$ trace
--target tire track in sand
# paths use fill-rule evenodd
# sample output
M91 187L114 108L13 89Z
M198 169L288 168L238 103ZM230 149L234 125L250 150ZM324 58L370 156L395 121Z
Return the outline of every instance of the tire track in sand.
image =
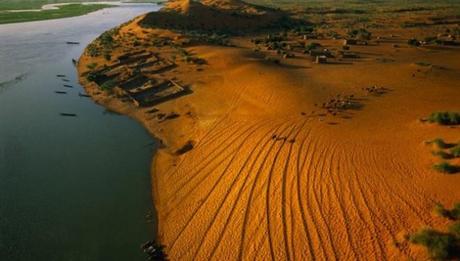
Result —
M429 225L430 220L416 201L421 200L432 200L412 184L404 186L405 194L402 184L394 184L399 176L389 175L390 170L404 177L407 167L395 159L386 158L368 146L357 146L341 141L331 141L328 136L317 138L316 128L305 129L306 121L281 122L279 128L283 128L281 136L299 138L299 142L287 144L287 140L275 142L265 136L272 132L277 133L279 129L269 129L258 122L241 130L235 130L231 138L221 142L219 138L207 145L215 147L206 155L198 155L205 159L197 163L199 167L183 190L175 190L184 198L193 193L196 187L202 186L202 180L212 175L217 181L209 181L211 189L194 209L190 221L202 216L208 219L200 223L197 239L192 248L182 249L180 258L199 260L206 259L219 259L220 255L229 256L237 255L239 260L252 258L277 259L291 260L306 255L308 260L321 259L348 259L360 260L370 257L380 260L387 260L389 248L383 239L394 239L399 229L410 224L409 220L419 218ZM192 227L188 220L178 234L171 249L176 250L179 245L183 248L183 243L173 246L186 230L188 235ZM385 195L384 202L394 202L387 208L383 208L378 195ZM202 211L211 197L216 201L212 208ZM399 249L404 257L412 257L408 250ZM222 148L214 146L216 142L233 145ZM239 141L252 138L249 144ZM217 195L217 187L221 188L222 194ZM366 245L367 249L359 249L362 243ZM239 253L229 253L231 247ZM229 183L221 181L225 175ZM385 167L396 165L389 170ZM230 237L233 241L224 240Z
M323 212L323 208L320 204L319 199L320 195L322 200L322 196L323 192L321 187L318 189L317 183L318 185L317 179L321 177L324 170L324 161L320 160L331 150L331 146L327 146L326 148L321 148L317 159L315 161L314 156L307 166L307 173L309 173L308 177L312 179L309 182L311 185L307 187L308 191L306 193L313 196L313 202L316 205L311 207L315 208L319 216L318 221L322 222L322 228L317 221L318 233L323 228L330 250L326 253L332 253L332 259L338 260L336 245L333 240L331 229L325 217L325 213ZM318 174L318 169L319 165L321 165L320 169ZM319 191L319 197L317 194L317 191ZM312 215L312 219L316 216ZM325 242L325 238L321 241ZM329 259L328 256L324 258Z
M377 259L382 260L388 260L384 248L383 243L379 240L374 238L373 235L379 234L374 216L370 213L369 208L368 202L365 197L362 190L362 185L358 178L357 171L352 169L348 172L351 173L350 178L346 181L340 178L342 175L338 175L339 180L340 179L339 184L347 184L348 189L350 196L352 206L361 222L366 229L370 240L371 240L374 253L379 253ZM352 166L350 159L353 157L343 157L344 154L340 154L343 156L339 160L339 162L346 163L346 166ZM354 194L358 194L360 196L361 202L365 202L363 208L358 202L358 197ZM368 217L366 219L364 212L366 212ZM348 144L344 144L345 147L349 147ZM364 208L367 212L360 209ZM374 241L376 241L377 247L375 245ZM353 193L357 191L359 193Z
M221 242L224 235L227 230L228 225L235 210L237 205L241 198L242 194L250 176L251 171L254 167L258 158L263 155L264 149L272 140L270 135L266 142L262 146L260 150L257 154L255 159L252 163L247 174L242 183L243 184L238 192L237 196L229 214L224 224L224 228L222 229L217 241L217 245L216 243L210 252L208 260L213 258ZM244 169L249 162L250 159L256 150L257 145L251 152L243 164L238 173L237 178L242 174ZM270 133L278 133L279 127L275 130L273 129L268 132L265 136ZM206 234L208 233L210 228L212 224L207 228ZM258 145L264 139L262 139L256 144ZM197 255L195 255L194 260L197 260ZM214 218L213 223L217 220ZM237 181L235 180L234 184Z
M291 256L293 256L289 246L288 237L288 230L286 222L286 188L287 184L286 183L288 172L289 162L290 164L291 159L291 155L293 151L294 143L306 124L308 120L309 119L305 119L300 127L293 137L291 139L295 141L290 144L288 154L284 168L282 179L282 201L281 199L282 218L283 232L285 252L287 255L287 260L291 260ZM298 173L291 173L294 175L298 175ZM292 225L292 214L291 216L291 223ZM294 234L292 230L290 235ZM293 229L293 226L291 225L291 229Z
M337 176L340 176L340 169L340 161L338 161L336 155L341 153L338 149L334 149L330 155L329 160L329 165L328 163L329 168L327 172L329 174L329 178L331 185L333 195L335 198L334 202L337 202L338 207L341 215L339 215L343 221L343 225L345 229L346 238L354 259L355 260L359 260L358 254L350 233L351 230L349 222L346 220L352 220L348 214L344 207L345 203L342 198L339 194L337 188L338 187L337 182L338 177L334 177L334 174L339 173Z
M307 203L309 200L309 194L307 193L304 195L305 199L305 203L302 202L301 191L301 178L303 175L303 169L309 157L311 163L314 154L313 152L317 146L317 142L312 142L312 138L310 138L311 131L310 130L302 142L298 155L296 167L297 169L297 175L295 175L295 183L296 187L297 203L299 212L304 229L304 231L308 245L311 250L310 256L310 260L315 260L317 256L316 257L314 248L312 244L312 238L310 234L310 230L316 232L316 236L318 241L319 246L322 251L324 257L327 257L324 247L321 236L318 232L318 226L311 212L311 209ZM308 140L308 146L305 152L304 162L301 165L302 159L301 157L304 146ZM308 211L308 216L312 219L313 227L314 228L310 229L307 220L307 213ZM309 187L308 179L307 177L305 187ZM307 207L305 211L304 203ZM308 175L309 173L304 174Z
M295 165L295 173L293 173L292 177L290 191L291 189L290 209L291 213L291 227L294 228L294 218L292 218L296 213L293 213L295 209L294 204L297 203L298 210L298 214L301 220L301 224L303 227L303 232L305 235L308 251L308 260L315 260L316 258L315 251L312 244L312 239L308 228L308 224L306 220L305 213L303 206L299 201L300 195L299 190L300 186L299 179L302 174L300 168L301 157L305 144L307 140L311 141L310 137L311 129L308 129L303 138L298 149L296 156L297 160L294 165ZM291 234L291 248L294 254L295 245L294 247L294 230ZM307 155L310 150L311 142L308 142L308 146L306 150Z
M215 148L211 149L211 153L216 153L216 148L222 147L223 145L224 144L228 142L228 137L233 137L236 133L240 131L244 131L244 128L238 128L238 125L234 124L235 125L229 125L232 127L233 131L228 135L222 135L220 134L225 133L230 130L228 125L226 125L222 128L221 132L217 132L217 134L211 138L210 144L214 145ZM174 168L172 168L170 172L167 172L166 176L167 176L169 180L170 180L176 177L176 175L180 175L179 169L180 169L183 164L189 163L190 160L192 164L193 162L193 158L184 157L182 161ZM219 139L222 139L222 142L217 143L216 141ZM203 146L205 145L200 145ZM201 163L203 162L198 162Z
M242 260L243 258L245 242L246 235L245 230L248 224L250 212L251 210L251 202L253 202L254 193L259 180L262 173L263 168L269 158L270 157L268 157L277 144L277 142L273 142L272 144L265 154L260 165L259 166L255 176L254 181L251 186L249 193L249 197L247 203L247 204L244 210L245 212L242 225L241 234L240 232L241 239L240 244L238 250L239 251L238 256L238 260ZM289 129L285 129L280 133L284 133L284 132ZM293 128L289 131L292 132ZM282 147L281 145L279 149L283 148ZM263 188L264 184L262 187Z
M217 167L228 158L225 156L231 155L237 150L239 149L238 145L237 148L228 152L227 146L222 146L221 150L213 150L214 153L208 155L205 160L200 163L198 170L193 172L186 175L187 177L186 181L181 184L172 194L173 197L179 194L180 191L188 187L192 187L192 190L185 194L190 194L198 186L190 186L190 183L195 179L199 179L197 184L201 184L208 176L204 171L208 166L209 168L213 162ZM264 126L260 124L254 124L243 130L240 134L232 137L231 140L229 138L225 139L226 143L231 144L239 140L244 142L245 138L244 139L240 138L245 135L246 138L250 136L251 132L262 126ZM177 206L174 202L168 201L168 205L172 205L173 209ZM219 162L214 162L218 157L223 157L223 160L217 161ZM215 155L212 157L209 155ZM180 205L181 200L179 200ZM224 154L224 152L228 154Z
M283 147L286 143L286 140L283 140L281 145L278 151L276 152L275 157L272 164L271 163L270 170L268 176L268 183L266 187L265 198L266 221L267 227L269 247L270 254L271 260L275 260L275 256L272 237L270 219L270 188L272 180L273 175L275 175L274 170L276 162L277 164L278 158L279 156ZM290 137L294 131L294 127L289 134L288 133L287 137Z
M192 214L187 220L184 227L180 229L177 235L170 246L170 250L174 249L175 244L187 227L188 227L198 211L202 208L209 197L215 189L219 183L219 182L222 178L223 174L225 174L224 170L217 180L217 182L212 186L210 190L204 197L204 199L192 213ZM240 139L240 142L236 149L229 154L233 154L232 158L231 158L229 163L227 165L227 169L230 164L231 164L232 160L236 157L238 151L239 152L242 148L242 144L244 144L245 140L249 137L260 128L260 126L255 124L250 128L248 129L252 130L242 139ZM213 172L214 169L210 170L212 171L206 172L206 174L203 179L201 179L199 184L194 186L192 186L192 190L191 190L182 198L187 198L189 194L189 193L193 192L196 188L200 187L200 183L204 181L209 174ZM219 166L220 164L216 165ZM177 206L173 207L176 208Z

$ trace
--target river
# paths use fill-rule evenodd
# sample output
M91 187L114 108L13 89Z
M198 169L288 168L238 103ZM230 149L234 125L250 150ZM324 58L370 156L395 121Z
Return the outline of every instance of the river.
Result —
M110 113L87 98L77 94L85 92L77 82L76 70L71 61L78 58L86 45L104 31L146 12L157 10L159 6L145 5L127 5L101 10L84 16L53 20L16 24L0 25L0 260L145 260L144 255L139 248L140 244L155 237L155 217L151 199L150 172L151 156L155 149L155 143L141 125L126 117ZM59 113L74 113L78 117L62 117ZM80 41L81 45L67 45L66 41ZM63 90L67 94L58 94L54 92ZM63 78L56 77L59 73L67 76ZM67 89L64 84L74 86Z

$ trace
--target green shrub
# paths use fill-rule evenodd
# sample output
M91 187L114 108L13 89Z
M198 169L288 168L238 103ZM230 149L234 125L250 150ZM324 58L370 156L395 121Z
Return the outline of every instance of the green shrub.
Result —
M314 30L315 29L314 26L310 25L299 25L301 26L297 26L293 28L292 27L292 31L296 33L303 34L312 33Z
M420 62L416 62L415 64L420 66L427 67L431 66L432 64L428 62L424 62L422 61Z
M100 38L101 44L105 45L109 45L113 44L114 40L114 39L111 32L109 31L105 32L100 36Z
M460 220L460 203L456 203L452 209L447 209L441 204L437 203L434 208L433 211L436 215L442 217L447 218L453 220Z
M450 211L445 208L442 204L438 203L437 203L434 208L433 210L434 214L440 217L448 218L450 215Z
M436 170L442 173L449 174L454 174L460 171L460 168L457 166L451 164L447 162L443 162L436 164L432 167Z
M191 32L187 34L195 41L214 45L229 46L230 44L229 39L227 34L223 34L214 32L212 34L203 32L202 33L198 32ZM259 40L255 40L254 44L255 43L261 43L261 42L260 38Z
M460 220L460 203L456 203L453 208L453 209L450 210L450 214L451 218L456 220Z
M425 37L424 40L425 42L430 43L436 40L438 38L435 36L427 36L429 37Z
M434 139L431 143L435 144L439 149L446 149L451 148L456 145L455 144L447 143L442 139L441 138L438 138Z
M89 63L91 64L87 64L86 67L91 70L93 70L97 67L97 63Z
M442 233L429 228L421 230L415 234L410 236L409 241L414 244L422 245L426 247L431 257L436 260L445 260L451 258L454 254L457 241L453 235L449 234Z
M98 37L99 42L105 49L109 49L114 47L115 43L114 35L117 34L118 34L119 28L115 28L105 32Z
M272 57L265 57L265 59L266 61L274 63L279 65L280 64L280 60L278 58Z
M99 87L103 90L107 90L106 91L113 89L117 84L118 83L114 80L109 80L105 82Z
M409 39L407 43L410 45L415 46L419 46L420 44L420 43L417 39L413 38L411 39Z
M449 227L449 232L458 238L460 238L460 222L456 222Z
M435 156L439 156L441 158L446 160L453 159L454 157L453 155L444 151L435 151L437 152L433 152L431 153Z
M89 56L94 57L96 57L100 55L101 53L98 46L93 42L94 43L89 44L86 49L87 52Z
M451 153L453 157L460 157L460 144L457 144L456 146L450 149L450 153Z
M87 80L91 82L96 80L101 74L98 72L89 72L86 77Z
M348 32L348 34L350 37L355 38L362 40L370 40L372 35L372 33L363 28L359 29L355 29Z
M432 123L437 123L443 125L456 125L460 124L460 113L454 112L434 112L429 116L428 121Z
M305 49L308 51L315 49L322 46L321 45L321 44L315 42L311 42L313 43L308 44Z
M176 47L177 50L180 56L182 56L184 58L191 55L188 51L183 48L179 47Z

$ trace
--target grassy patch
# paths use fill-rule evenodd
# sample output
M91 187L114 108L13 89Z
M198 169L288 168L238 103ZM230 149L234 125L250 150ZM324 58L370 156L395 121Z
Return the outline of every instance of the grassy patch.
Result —
M460 203L456 203L452 209L447 209L441 204L437 204L433 210L436 215L456 221L448 227L448 232L443 232L435 230L431 228L424 228L413 234L408 237L410 243L425 246L431 258L435 260L457 260L460 256Z
M43 5L64 2L81 2L81 0L61 0L63 1L55 0L1 0L0 3L0 10L15 10L36 9L40 9Z
M280 60L279 59L275 57L271 57L267 56L266 58L265 56L265 60L272 63L279 65L280 64Z
M87 64L86 67L91 70L93 70L97 67L97 63L89 63L91 64Z
M213 45L226 46L230 46L229 37L229 36L225 34L211 33L202 33L193 31L191 32L187 32L187 36L191 38L195 41L199 42Z
M456 144L448 143L444 141L444 140L440 138L437 138L429 142L426 143L428 144L432 144L436 145L439 149L447 149L452 148L457 145Z
M438 203L439 204L436 204L433 210L434 213L438 216L446 218L453 220L460 220L460 203L456 203L452 209L446 209L443 205Z
M456 203L453 208L453 209L450 210L450 214L451 218L455 219L456 220L460 220L460 203Z
M460 124L460 113L454 112L434 112L436 113L432 113L428 118L428 121L432 123L437 123L441 125L456 125Z
M449 217L449 210L446 209L442 204L438 203L434 206L433 213L437 216L447 218Z
M110 53L106 53L105 52L104 57L106 61L110 61L112 58L111 54Z
M0 12L0 24L33 21L53 19L83 15L92 12L105 8L110 7L110 5L100 4L89 5L75 4L72 4L63 6L56 10L48 10L37 12Z
M449 227L449 232L458 238L460 238L460 222L456 222Z
M109 80L105 82L100 86L100 89L107 91L109 91L113 89L113 88L117 86L117 82L114 80Z
M372 35L372 33L363 28L359 28L361 29L353 29L348 32L348 36L352 38L355 38L361 40L370 40Z
M0 0L0 11L7 10L17 10L36 9L40 9L44 5L48 4L63 3L79 3L87 1L85 0ZM163 0L131 0L128 2L151 3L156 3L163 2ZM91 0L91 2L110 1L116 1L114 0Z
M443 162L433 165L433 169L437 170L439 172L446 174L454 174L459 172L460 171L460 167L455 165L453 165L447 162Z
M313 50L322 46L321 45L321 44L314 42L310 43L305 47L306 52L307 51Z
M412 38L408 40L407 43L412 46L418 46L420 45L420 41L414 38Z
M102 34L94 41L88 45L86 49L85 49L87 54L92 57L96 57L101 55L103 54L105 59L107 60L111 60L111 53L113 49L119 45L115 38L117 34L118 35L120 26L107 31Z
M104 77L104 72L102 71L93 70L93 71L88 72L86 76L86 79L91 82L99 82L99 78L100 79ZM88 66L92 67L91 64L87 66L88 68Z
M456 146L450 149L450 154L454 157L460 157L460 144L457 144Z
M424 62L423 61L419 62L414 63L419 66L426 67L428 67L432 65L432 64L428 62Z
M423 229L416 233L410 236L409 241L414 244L422 245L426 247L431 258L438 260L446 260L454 257L456 250L457 252L458 244L456 237L452 234L444 233L428 228L427 229Z
M448 153L444 151L435 151L437 152L432 152L434 156L437 156L441 158L447 160L452 159L455 157L450 153Z

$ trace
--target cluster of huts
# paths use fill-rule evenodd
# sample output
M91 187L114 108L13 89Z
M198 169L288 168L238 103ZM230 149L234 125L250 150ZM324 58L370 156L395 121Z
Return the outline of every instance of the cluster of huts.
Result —
M152 106L165 101L178 97L187 93L187 88L172 80L154 76L170 70L178 66L173 62L162 58L158 55L154 53L142 51L138 51L119 56L114 64L92 73L95 74L93 81L104 89L107 84L114 94L120 97L126 97L139 107Z
M257 46L256 51L259 51L261 46L266 51L274 51L285 59L296 57L295 53L307 54L311 57L312 61L319 64L323 64L328 62L328 59L338 57L347 59L348 58L360 58L357 54L349 51L351 45L367 45L367 42L353 39L343 39L343 49L335 53L328 49L323 47L321 44L313 42L308 44L303 41L289 41L286 36L278 35L268 35L263 38L255 38L250 41Z

